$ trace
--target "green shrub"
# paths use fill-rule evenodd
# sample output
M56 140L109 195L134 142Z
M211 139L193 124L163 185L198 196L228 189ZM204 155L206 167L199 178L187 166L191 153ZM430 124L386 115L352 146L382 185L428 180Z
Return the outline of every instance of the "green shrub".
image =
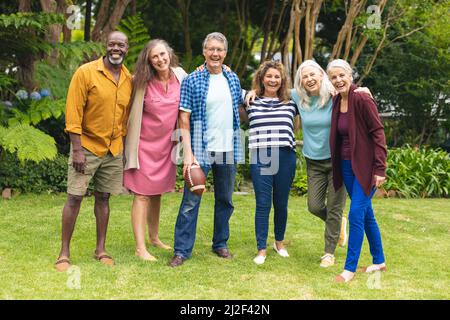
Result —
M292 185L291 190L291 194L296 195L302 195L306 194L308 190L307 179L306 166L306 162L304 157L301 152L301 148L297 147L296 151L297 159L296 168L296 172Z
M448 197L450 186L450 157L448 153L442 150L423 147L418 148L409 146L400 148L390 149L388 155L387 182L382 186L386 190L392 190L396 191L398 195L409 198L418 197Z
M8 187L23 192L40 193L45 192L49 193L56 192L65 192L67 180L67 164L68 160L67 156L58 155L52 160L47 160L36 163L30 161L20 162L15 154L3 152L0 161L0 189Z

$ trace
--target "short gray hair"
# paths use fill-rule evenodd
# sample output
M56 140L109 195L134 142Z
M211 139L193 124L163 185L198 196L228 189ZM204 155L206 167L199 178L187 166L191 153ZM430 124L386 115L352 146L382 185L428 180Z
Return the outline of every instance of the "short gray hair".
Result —
M227 51L228 47L228 42L226 38L222 33L218 32L215 32L208 34L203 42L203 49L206 49L206 45L208 41L212 40L216 40L221 42L224 43L225 51Z
M340 59L335 59L328 64L327 68L327 72L328 74L330 70L334 68L340 68L342 69L350 75L353 81L353 70L349 63L347 61Z

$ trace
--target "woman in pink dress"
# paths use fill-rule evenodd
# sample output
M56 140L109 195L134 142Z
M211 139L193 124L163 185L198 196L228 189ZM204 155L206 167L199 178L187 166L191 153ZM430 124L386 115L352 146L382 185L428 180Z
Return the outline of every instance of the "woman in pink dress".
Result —
M180 88L181 82L187 74L178 65L178 59L169 45L164 40L156 39L150 41L141 52L135 67L135 73L133 79L133 90L132 105L128 122L128 132L126 138L124 155L126 159L124 175L124 186L134 193L134 197L131 214L132 223L136 244L135 254L142 259L149 261L156 261L155 257L148 252L145 241L146 226L148 226L150 241L153 246L165 249L172 249L159 239L159 224L161 200L161 194L174 190L176 178L176 164L172 156L175 143L172 138L176 125L180 95Z

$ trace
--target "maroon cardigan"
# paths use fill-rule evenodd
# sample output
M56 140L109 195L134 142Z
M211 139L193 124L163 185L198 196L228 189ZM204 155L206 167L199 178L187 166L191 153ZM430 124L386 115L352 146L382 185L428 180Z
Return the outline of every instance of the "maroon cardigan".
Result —
M355 85L351 85L348 97L348 113L349 137L351 152L352 169L356 177L363 188L364 193L369 196L375 184L374 175L385 176L387 154L387 150L383 126L379 117L377 107L373 99L365 93L353 92L358 87ZM333 172L333 183L335 190L339 189L343 183L340 160L340 152L341 140L338 133L338 116L340 108L341 96L340 93L333 98L333 105L330 135L330 147Z

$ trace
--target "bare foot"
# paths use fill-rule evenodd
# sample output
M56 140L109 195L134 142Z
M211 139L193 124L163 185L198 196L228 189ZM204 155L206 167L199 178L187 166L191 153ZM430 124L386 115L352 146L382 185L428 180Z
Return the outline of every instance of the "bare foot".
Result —
M157 258L153 256L145 249L139 250L141 249L136 249L135 254L137 256L143 260L148 261L157 261Z
M355 273L350 271L344 270L341 274L335 277L335 281L341 283L346 283L350 281L354 278Z
M167 250L173 249L171 247L165 244L158 239L157 241L151 241L152 245L158 248L159 248Z

